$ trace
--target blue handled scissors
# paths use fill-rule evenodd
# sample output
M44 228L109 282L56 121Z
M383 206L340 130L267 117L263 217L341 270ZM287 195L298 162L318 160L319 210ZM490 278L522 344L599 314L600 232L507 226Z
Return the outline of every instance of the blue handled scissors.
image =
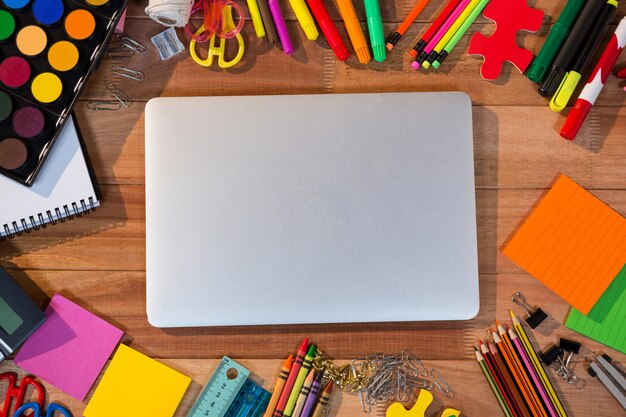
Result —
M54 403L49 404L46 412L42 414L42 408L39 403L33 402L22 405L18 410L17 410L13 417L20 417L25 411L29 409L33 411L33 417L53 417L56 410L65 417L72 417L72 414L64 407L58 404Z
M28 387L32 387L35 391L37 395L37 403L43 406L45 399L45 391L42 385L31 376L25 376L21 381L19 387L17 384L17 374L12 372L0 374L0 383L5 380L6 380L8 384L4 404L0 412L0 417L8 417L13 416L10 412L12 402L15 398L15 408L17 409L23 405L26 392Z
M207 53L208 55L206 59L200 58L196 50L196 39L191 38L190 45L190 54L193 60L200 65L206 67L210 67L213 63L215 57L218 57L218 66L224 69L232 67L238 63L242 59L244 52L244 42L241 34L237 32L234 37L238 44L238 51L235 57L230 60L226 60L225 56L226 44L227 38L220 38L214 33L210 36ZM224 32L231 32L235 26L233 20L231 6L225 5L222 9L222 23ZM196 31L195 35L200 35L206 30L204 24ZM217 39L219 39L219 45L215 45Z

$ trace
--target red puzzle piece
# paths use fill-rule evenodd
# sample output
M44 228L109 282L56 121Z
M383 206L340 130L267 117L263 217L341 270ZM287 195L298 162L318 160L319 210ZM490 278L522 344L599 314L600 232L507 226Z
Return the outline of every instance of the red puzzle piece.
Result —
M489 80L494 80L500 75L504 61L509 61L523 73L531 62L534 55L529 51L518 46L516 40L517 32L521 30L532 32L539 30L544 16L544 12L533 8L527 5L526 0L491 0L484 10L483 15L496 23L496 30L491 36L487 37L480 33L475 33L470 40L468 53L484 56L484 62L480 71L483 78Z

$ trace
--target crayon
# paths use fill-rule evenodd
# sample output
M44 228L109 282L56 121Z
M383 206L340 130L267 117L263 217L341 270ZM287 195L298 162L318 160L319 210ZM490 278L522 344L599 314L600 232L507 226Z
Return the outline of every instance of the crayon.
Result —
M291 415L294 417L300 417L305 404L311 389L314 380L315 374L315 370L310 370L301 389L293 411Z
M308 338L305 339L298 350L290 371L287 381L286 381L278 401L275 409L273 413L273 417L282 417L284 410L301 367L304 361L308 344Z
M307 352L302 365L299 371L292 389L288 399L287 403L283 412L283 416L291 417L297 400L301 389L309 371L311 368L313 359L314 359L316 351L316 346L312 344Z
M273 413L280 396L283 388L288 378L290 370L292 366L293 358L293 354L290 354L283 364L280 371L275 383L273 392L266 410L263 417L271 417Z
M321 417L325 415L330 400L330 396L332 392L333 386L333 382L329 381L326 385L321 393L316 405L315 409L312 414L312 417Z
M316 376L312 384L311 389L307 398L305 404L301 413L299 417L309 417L311 414L317 401L318 395L321 389L323 374L325 373L320 371Z

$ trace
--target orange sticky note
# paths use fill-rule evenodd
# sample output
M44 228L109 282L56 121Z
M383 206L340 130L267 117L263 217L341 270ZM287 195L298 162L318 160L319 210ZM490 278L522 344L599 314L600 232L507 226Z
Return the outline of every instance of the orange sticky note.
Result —
M539 280L583 314L587 314L626 263L626 219L566 176L561 174L554 185L503 248L502 252L527 272Z

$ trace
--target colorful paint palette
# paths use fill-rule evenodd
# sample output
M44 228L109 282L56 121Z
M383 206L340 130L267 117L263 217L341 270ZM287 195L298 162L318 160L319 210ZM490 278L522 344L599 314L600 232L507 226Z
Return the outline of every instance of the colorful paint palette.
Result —
M102 56L128 0L0 0L0 173L28 186L32 184L62 126L69 115L72 107L89 76L97 66Z

